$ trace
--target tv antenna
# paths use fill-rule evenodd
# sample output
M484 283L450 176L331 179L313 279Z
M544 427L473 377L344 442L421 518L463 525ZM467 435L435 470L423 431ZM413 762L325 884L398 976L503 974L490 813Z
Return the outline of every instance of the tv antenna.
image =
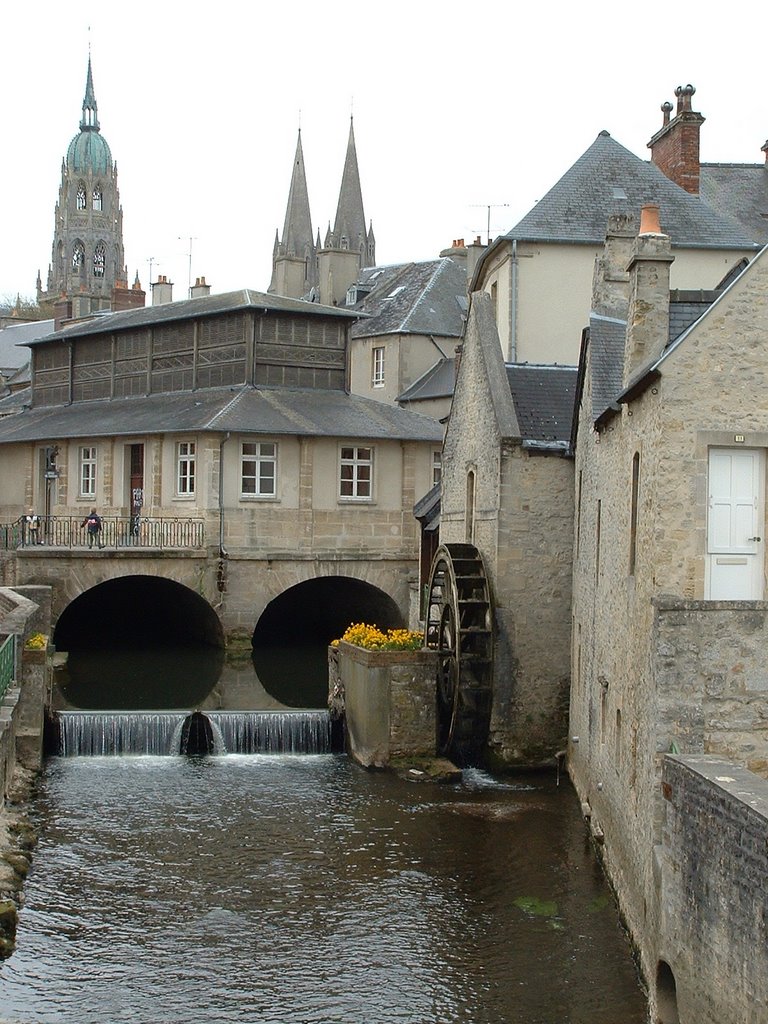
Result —
M490 226L491 210L498 208L507 208L511 205L508 203L501 204L470 204L474 208L479 208L486 209L487 213L487 221L486 228L487 244L490 245L491 238L490 235Z

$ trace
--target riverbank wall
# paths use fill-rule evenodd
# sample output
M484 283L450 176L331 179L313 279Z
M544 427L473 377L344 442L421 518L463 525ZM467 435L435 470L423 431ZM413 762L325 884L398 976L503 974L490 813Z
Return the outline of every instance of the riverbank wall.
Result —
M21 806L28 796L42 763L45 703L50 681L48 642L51 626L51 590L44 585L14 588L0 587L0 643L5 653L0 703L0 887L0 959L10 954L14 947L17 911L22 899L22 887L29 868L35 836ZM36 647L27 647L30 637L41 636Z

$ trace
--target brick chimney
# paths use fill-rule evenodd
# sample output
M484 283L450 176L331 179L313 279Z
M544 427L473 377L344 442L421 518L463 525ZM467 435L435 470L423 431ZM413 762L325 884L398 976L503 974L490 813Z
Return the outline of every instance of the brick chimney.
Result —
M593 276L592 301L592 309L600 314L622 318L626 317L629 288L629 275L626 269L631 259L636 236L636 218L628 211L613 213L609 215L603 252L596 258Z
M172 302L172 295L173 283L168 280L165 275L159 275L157 282L151 283L152 297L152 304L153 306Z
M64 323L72 318L72 301L65 295L61 295L53 304L54 331L59 331Z
M672 104L666 102L662 105L663 127L653 136L648 145L651 150L651 160L667 177L690 193L699 195L700 187L700 129L705 119L701 114L692 110L692 98L696 90L691 84L676 87L677 109L674 118L670 119Z
M673 260L670 238L661 231L659 220L659 207L654 204L642 207L639 231L627 269L629 273L629 304L624 362L623 383L625 387L636 375L639 369L648 365L661 355L668 341L669 325L669 291L670 267Z
M137 308L143 308L146 303L146 294L142 288L137 273L133 285L129 290L123 283L118 283L112 291L111 304L112 311L119 311Z

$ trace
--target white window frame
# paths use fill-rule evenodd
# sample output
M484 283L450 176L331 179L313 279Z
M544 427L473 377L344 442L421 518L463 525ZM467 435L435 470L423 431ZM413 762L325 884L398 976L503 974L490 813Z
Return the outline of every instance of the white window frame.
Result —
M373 500L374 448L369 445L342 445L339 450L339 497L341 501L364 501L369 502Z
M96 497L97 475L97 446L79 446L79 497L83 498L92 499Z
M432 484L433 486L441 482L442 476L442 449L435 449L432 453Z
M176 496L180 498L191 498L195 496L196 490L196 440L183 440L176 443Z
M384 346L377 346L372 348L372 386L375 388L383 388L385 384L385 350Z
M277 499L278 444L273 441L240 441L240 495L242 499ZM245 472L246 464L252 465L253 469L247 473ZM245 488L248 481L249 487Z

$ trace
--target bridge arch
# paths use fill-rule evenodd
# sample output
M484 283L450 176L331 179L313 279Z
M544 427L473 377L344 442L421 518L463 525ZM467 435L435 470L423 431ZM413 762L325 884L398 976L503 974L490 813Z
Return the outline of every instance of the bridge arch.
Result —
M391 595L371 583L351 576L322 575L298 583L288 588L270 601L259 618L252 636L253 664L263 686L271 696L287 705L313 707L325 704L327 697L327 648L331 641L341 636L349 624L362 621L377 625L380 629L401 628L407 625L404 615Z
M196 592L173 580L161 576L129 575L108 579L82 592L64 608L55 626L53 639L57 650L69 652L65 698L74 707L86 709L104 708L121 709L194 707L206 698L220 677L223 660L224 635L221 623L212 606Z

